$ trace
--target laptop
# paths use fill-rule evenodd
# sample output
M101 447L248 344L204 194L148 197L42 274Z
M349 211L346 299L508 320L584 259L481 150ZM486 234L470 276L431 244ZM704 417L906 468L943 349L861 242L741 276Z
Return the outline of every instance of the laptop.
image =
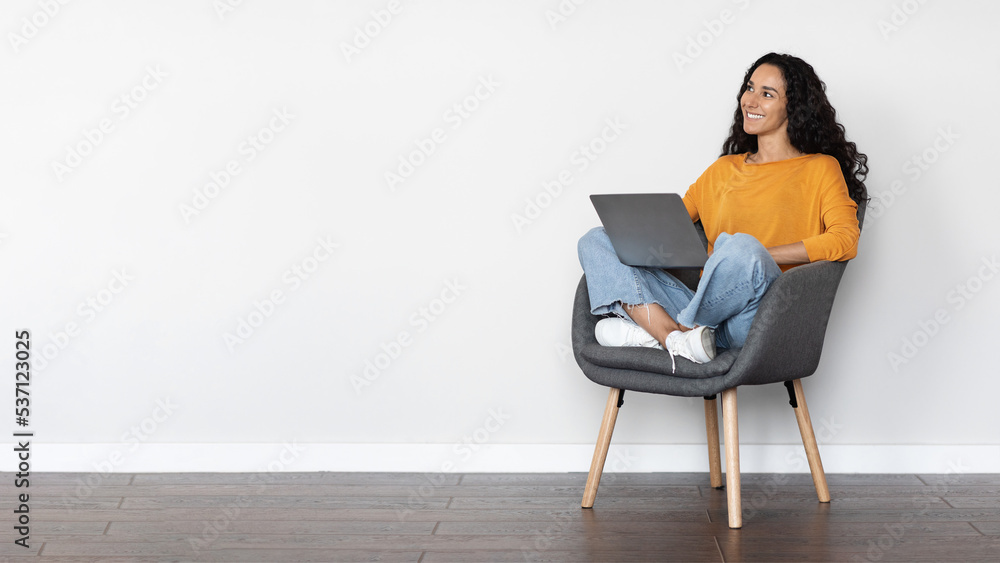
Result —
M597 194L590 197L620 261L624 264L631 266L671 269L704 267L708 257L706 250L680 196L673 193L648 193L644 194Z

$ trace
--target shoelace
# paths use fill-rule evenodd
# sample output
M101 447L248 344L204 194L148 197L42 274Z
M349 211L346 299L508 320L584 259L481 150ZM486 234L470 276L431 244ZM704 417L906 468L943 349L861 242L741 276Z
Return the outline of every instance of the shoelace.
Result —
M680 356L688 359L692 359L692 355L689 353L685 353L682 351L675 352L674 347L677 345L678 341L684 339L684 333L681 333L681 336L677 337L671 337L675 333L670 333L664 342L667 344L666 349L670 355L672 364L672 373L676 373L676 366L675 355L680 355ZM674 346L670 346L673 342Z
M667 335L669 336L665 339L666 349L671 357L672 369L672 373L675 373L676 371L675 353L673 349L670 345L671 341L671 335Z

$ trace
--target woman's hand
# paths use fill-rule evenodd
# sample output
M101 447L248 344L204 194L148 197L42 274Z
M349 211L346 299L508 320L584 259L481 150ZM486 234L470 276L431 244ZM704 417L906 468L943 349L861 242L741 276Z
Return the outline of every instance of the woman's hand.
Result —
M800 264L804 264L810 262L804 243L800 241L795 243L787 244L766 248L777 264L781 265Z

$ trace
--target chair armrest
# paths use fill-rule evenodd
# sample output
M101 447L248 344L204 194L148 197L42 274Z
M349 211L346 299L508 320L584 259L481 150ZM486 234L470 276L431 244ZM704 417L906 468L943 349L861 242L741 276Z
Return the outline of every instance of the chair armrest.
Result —
M597 323L601 318L590 313L589 294L585 274L579 281L574 300L571 329L571 340L574 353L579 364L582 360L580 354L582 347L591 342L597 342L594 332Z
M771 286L761 301L744 346L730 373L732 380L727 382L727 386L774 383L808 376L814 373L819 363L827 327L835 296L847 262L820 261L793 268L780 275Z

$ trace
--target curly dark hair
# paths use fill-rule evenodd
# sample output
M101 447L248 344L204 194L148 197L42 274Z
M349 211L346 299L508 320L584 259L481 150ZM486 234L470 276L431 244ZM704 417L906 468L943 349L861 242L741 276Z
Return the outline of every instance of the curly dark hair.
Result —
M818 76L812 66L797 57L772 52L760 57L747 71L737 97L737 106L729 136L724 143L721 156L748 153L755 153L758 149L757 136L748 134L744 130L744 118L740 102L754 71L763 64L773 65L780 70L786 85L787 110L788 120L787 130L791 144L800 152L808 154L826 154L837 159L848 187L850 197L860 205L868 199L864 182L869 171L866 155L858 151L855 143L847 140L844 126L837 122L836 113L826 95L826 85Z

